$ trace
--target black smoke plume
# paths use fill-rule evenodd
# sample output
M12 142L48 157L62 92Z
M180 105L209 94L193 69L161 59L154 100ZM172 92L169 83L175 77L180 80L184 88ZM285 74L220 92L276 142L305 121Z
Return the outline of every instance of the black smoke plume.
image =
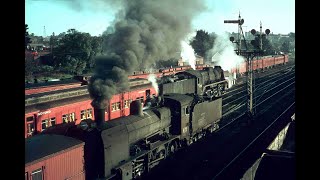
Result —
M156 61L163 60L167 60L175 56L180 52L180 42L192 31L191 27L192 19L205 9L203 1L199 0L122 0L120 4L124 7L118 13L113 25L105 33L105 38L104 49L105 55L96 59L96 68L95 73L90 80L89 87L90 94L93 99L92 105L101 108L106 107L106 101L111 99L114 94L122 92L128 89L128 81L127 76L135 70L140 70L150 68Z

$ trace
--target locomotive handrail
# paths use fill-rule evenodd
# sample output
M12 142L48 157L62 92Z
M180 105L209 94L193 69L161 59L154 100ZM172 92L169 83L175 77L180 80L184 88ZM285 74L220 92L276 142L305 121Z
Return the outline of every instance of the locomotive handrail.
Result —
M224 81L221 81L213 83L203 86L202 91L204 91L206 87L212 86L218 84L226 82L229 82L226 80L222 80Z

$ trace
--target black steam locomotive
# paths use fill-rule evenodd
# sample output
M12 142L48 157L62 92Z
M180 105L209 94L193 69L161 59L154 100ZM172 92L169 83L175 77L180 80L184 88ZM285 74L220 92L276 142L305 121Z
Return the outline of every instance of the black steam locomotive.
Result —
M218 124L222 116L222 98L207 98L196 95L186 95L173 93L164 95L158 106L143 111L140 101L133 101L130 105L130 116L123 117L109 121L104 122L105 109L94 109L95 117L95 121L89 120L84 120L77 126L61 131L64 135L76 138L85 142L84 152L86 179L90 180L99 178L108 179L119 179L126 180L138 178L144 173L148 172L162 160L171 155L181 147L187 146L201 138L207 134L212 132L219 128ZM58 134L56 130L53 134ZM53 133L49 131L45 133Z
M225 80L224 73L220 66L213 67L206 67L202 70L189 70L175 74L172 78L167 76L162 78L159 86L160 94L176 93L183 94L196 94L201 96L214 97L218 97L222 95L225 91L227 87L227 80Z

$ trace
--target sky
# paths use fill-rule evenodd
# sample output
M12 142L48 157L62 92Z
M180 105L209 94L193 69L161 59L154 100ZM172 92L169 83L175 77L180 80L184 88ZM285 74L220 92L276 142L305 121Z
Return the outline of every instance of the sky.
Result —
M262 23L262 30L270 29L271 33L276 34L287 34L291 32L295 32L295 0L231 0L202 0L208 8L203 13L193 19L193 26L194 30L202 29L210 33L214 32L218 34L225 31L232 32L237 32L237 25L233 24L224 24L224 20L237 20L239 13L244 20L243 30L247 32L253 29L259 30L260 20ZM55 35L65 32L69 29L73 28L81 32L87 32L94 36L102 34L113 21L115 14L118 10L113 6L109 6L104 3L97 3L94 7L86 0L25 0L25 22L29 27L28 32L40 36L50 36L54 31ZM69 3L70 1L77 2L83 2L79 4Z

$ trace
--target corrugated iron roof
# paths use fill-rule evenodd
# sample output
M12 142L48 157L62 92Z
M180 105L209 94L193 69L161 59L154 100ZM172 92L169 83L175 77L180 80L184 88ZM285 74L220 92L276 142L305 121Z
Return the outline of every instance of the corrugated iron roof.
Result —
M91 99L89 94L87 94L85 95L77 96L58 100L41 103L28 106L25 106L25 113L35 112L36 111L40 110L44 110L52 108L70 104L84 101L89 100ZM153 87L152 86L151 83L150 84L142 85L131 87L129 91L128 92L140 89L149 88Z
M81 83L77 80L73 79L69 78L71 79L67 79L59 81L45 82L37 83L33 83L25 84L25 89L31 89L35 88L46 87L54 85L68 85L72 83L76 83L80 84Z
M25 107L25 113L36 112L34 111L42 110L46 110L52 108L61 106L71 104L88 100L90 100L90 95L88 94L86 95L85 95L74 97L62 99L54 101L47 102L38 104L36 104L28 106Z
M75 148L82 144L83 146L84 144L85 143L81 141L73 138L60 135L46 134L44 135L39 135L28 138L25 141L25 165L32 162L43 159L44 158L54 154L60 152L69 148Z

